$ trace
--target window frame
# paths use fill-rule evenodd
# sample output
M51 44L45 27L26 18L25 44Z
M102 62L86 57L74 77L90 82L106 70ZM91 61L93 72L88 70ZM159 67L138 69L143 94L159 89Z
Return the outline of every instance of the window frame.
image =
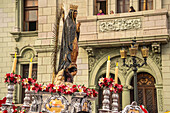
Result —
M22 31L30 31L29 26L29 22L36 22L36 30L32 30L35 31L39 30L38 29L38 5L36 6L30 6L26 7L26 1L25 0L22 2L23 8L22 7L23 11L23 18L22 16L23 20L22 18L23 22L22 26L23 25L22 27ZM36 16L37 14L37 21L30 21L26 19L26 12L28 12L27 15L28 18L29 16L29 12L27 11L32 11L30 10L35 11L37 12ZM26 22L28 26L27 25L27 30L26 27ZM39 0L37 0L37 1L38 1Z
M143 10L142 9L141 4L142 6L141 2L142 4L142 0L139 0L139 11L143 11L148 10L153 10L154 8L154 0L153 0L152 1L152 8L150 9L148 9L149 7L148 3L150 2L147 2L152 0L150 0L144 0L146 2L144 8L143 6Z
M94 0L94 11L93 15L97 15L98 13L98 9L97 2L104 2L105 1L106 3L106 10L105 15L108 15L108 0L98 0ZM99 9L100 9L100 8L99 7Z
M127 13L129 11L126 11L125 6L127 5L125 1L128 1L126 0L121 0L123 1L123 5L121 6L118 5L119 0L117 0L117 5L116 3L117 7L117 13ZM123 7L123 12L119 12L120 7ZM128 7L129 6L130 8L130 0L129 1Z

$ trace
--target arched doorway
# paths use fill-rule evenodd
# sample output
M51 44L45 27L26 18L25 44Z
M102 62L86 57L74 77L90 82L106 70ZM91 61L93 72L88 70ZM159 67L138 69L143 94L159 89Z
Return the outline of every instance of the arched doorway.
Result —
M98 97L98 109L101 109L102 108L103 94L103 88L102 90L99 86L98 94L99 92ZM119 106L119 111L123 110L122 109L122 93L119 93L119 98L118 102ZM110 110L112 107L111 105L113 101L112 97L112 94L111 92L110 99ZM115 76L114 78L114 74L110 74L111 78L113 78L114 81ZM101 77L105 78L106 76L106 74L105 74L101 76L100 76L99 80ZM119 79L118 78L118 83L121 84Z
M157 100L156 91L155 84L155 80L153 76L147 73L138 73L137 78L138 94L138 104L140 105L144 105L147 109L149 113L157 113ZM131 90L131 103L134 99L134 90ZM131 84L133 87L133 79L132 77Z

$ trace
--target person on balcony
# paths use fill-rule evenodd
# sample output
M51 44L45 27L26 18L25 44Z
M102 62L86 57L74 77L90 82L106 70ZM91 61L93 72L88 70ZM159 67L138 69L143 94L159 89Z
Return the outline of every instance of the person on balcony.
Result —
M103 11L101 10L103 9L100 9L98 14L96 15L104 15Z
M110 14L114 14L114 11L112 10L111 9Z
M131 6L128 12L136 12L136 11L133 6Z

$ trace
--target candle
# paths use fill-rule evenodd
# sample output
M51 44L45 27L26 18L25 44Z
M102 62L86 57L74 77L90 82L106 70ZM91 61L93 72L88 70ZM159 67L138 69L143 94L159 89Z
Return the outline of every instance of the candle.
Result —
M115 84L119 83L118 82L118 62L116 63L115 72Z
M107 78L109 78L110 74L110 56L108 56L107 66L106 77Z
M27 77L31 78L32 76L32 58L31 58L29 66L29 76Z
M13 64L12 73L15 73L16 71L16 67L17 61L16 54L15 52L15 57L13 61Z

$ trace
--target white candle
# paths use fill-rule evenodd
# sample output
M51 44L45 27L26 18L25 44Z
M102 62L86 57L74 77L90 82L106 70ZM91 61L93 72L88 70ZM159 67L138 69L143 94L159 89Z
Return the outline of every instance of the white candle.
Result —
M31 58L29 66L29 76L27 77L31 78L32 76L32 64L33 66L32 62L32 58Z
M115 84L119 83L118 82L118 62L116 63L115 72Z
M13 64L12 73L15 73L16 71L16 67L17 61L16 54L15 52L15 57L13 61Z
M110 74L110 56L108 56L107 66L106 77L107 78L109 78Z

